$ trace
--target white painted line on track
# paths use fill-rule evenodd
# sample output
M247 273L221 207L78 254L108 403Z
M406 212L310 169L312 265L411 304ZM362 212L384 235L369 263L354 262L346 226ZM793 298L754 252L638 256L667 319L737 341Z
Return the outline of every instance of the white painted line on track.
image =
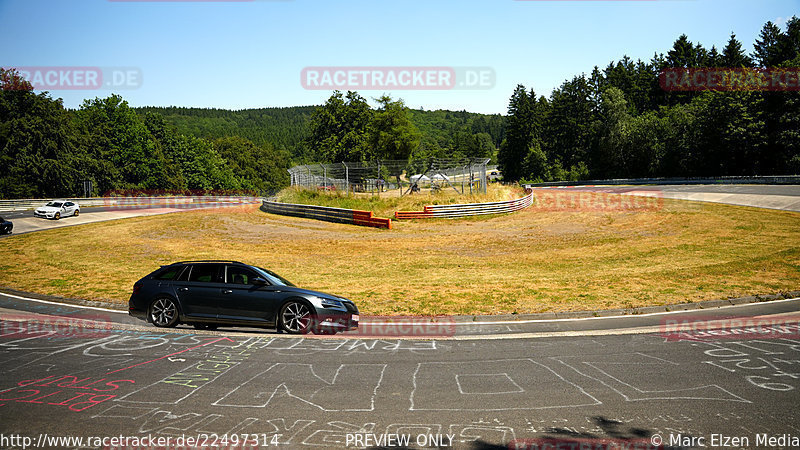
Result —
M662 334L666 333L664 324L641 327L621 328L594 330L579 330L548 332L515 333L488 335L477 335L455 336L447 338L450 340L494 340L569 337L609 336L626 335L649 334ZM753 316L761 320L782 319L789 317L794 319L793 313L775 313L777 314ZM726 329L729 325L727 321L722 320L715 323L712 321L708 323L708 330ZM692 331L692 325L678 326L677 331ZM669 333L674 332L670 329Z
M710 308L670 311L640 314L632 314L611 316L555 319L539 319L504 321L486 321L464 322L456 322L451 325L458 326L491 325L504 325L538 323L569 322L577 322L594 320L613 319L636 318L662 315L685 314L700 311L709 311L719 309L730 309L738 307L751 306L756 302ZM18 299L53 305L95 310L129 315L126 311L56 302L37 299L4 293L0 293L0 295ZM406 322L399 320L395 322L367 322L371 325L377 325L390 326L400 324L405 326L414 325L423 326L438 322L433 321L415 322ZM761 303L767 304L782 303L800 300L800 296L792 299L773 300Z
M499 324L503 325L510 324L543 323L584 321L606 319L613 319L654 316L696 312L699 311L708 311L718 309L725 309L738 307L749 306L759 303L769 304L770 303L779 303L800 300L800 297L788 299L774 300L763 302L759 302L745 303L733 305L726 305L718 307L701 308L671 311L667 311L650 313L632 314L609 316L586 317L580 318L546 319L515 320L513 321L492 321L456 323L456 325L486 325ZM665 307L678 306L683 304L675 305L664 305Z
M67 303L62 303L49 301L21 296L5 293L0 292L0 296L4 296L24 300L53 305L62 306L72 307L82 309L88 309L106 312L118 313L128 315L127 311L116 310L104 308L88 306L80 305L75 305Z
M557 332L545 332L521 333L475 335L457 336L448 337L442 340L498 340L521 339L547 338L568 337L607 336L623 335L646 334L653 334L663 332L663 325L646 327L600 330L567 331Z

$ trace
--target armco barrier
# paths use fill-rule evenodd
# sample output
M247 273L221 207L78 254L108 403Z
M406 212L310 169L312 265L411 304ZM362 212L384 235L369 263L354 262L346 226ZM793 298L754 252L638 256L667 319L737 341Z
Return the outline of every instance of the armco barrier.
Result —
M717 177L664 178L611 179L599 180L567 181L563 181L549 182L526 184L526 187L582 186L591 185L600 185L604 186L611 185L699 185L728 184L800 184L800 175L779 175L775 176L759 176L747 177L739 176Z
M261 210L268 213L313 219L331 222L349 224L379 228L384 228L391 229L391 219L373 217L372 211L362 211L312 205L293 204L270 201L266 200L262 202Z
M451 218L456 218L480 215L510 213L524 209L532 205L533 201L533 192L531 191L524 197L513 200L501 202L478 203L470 204L440 205L433 205L425 206L423 211L416 212L410 211L399 211L395 212L395 219Z

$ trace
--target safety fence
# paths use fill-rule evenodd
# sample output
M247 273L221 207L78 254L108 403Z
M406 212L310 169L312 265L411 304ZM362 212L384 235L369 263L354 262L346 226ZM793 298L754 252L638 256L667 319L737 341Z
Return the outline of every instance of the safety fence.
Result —
M471 204L437 205L431 205L425 206L423 211L399 211L395 212L395 219L399 220L406 219L445 218L457 218L481 215L509 213L521 210L531 206L534 199L533 192L529 190L527 195L521 198L502 202L475 203Z
M452 189L462 194L469 193L486 193L487 180L497 179L497 171L492 178L487 173L488 158L462 158L454 159L432 158L410 160L379 160L367 162L344 162L329 164L311 164L292 167L289 171L292 186L298 186L323 191L356 192L377 194L393 190L399 190L401 195L420 192L424 190L438 191Z
M384 228L391 229L391 219L374 217L372 212L320 206L284 203L265 200L262 203L261 210L268 213L282 215L313 219L331 222L357 225L378 228Z

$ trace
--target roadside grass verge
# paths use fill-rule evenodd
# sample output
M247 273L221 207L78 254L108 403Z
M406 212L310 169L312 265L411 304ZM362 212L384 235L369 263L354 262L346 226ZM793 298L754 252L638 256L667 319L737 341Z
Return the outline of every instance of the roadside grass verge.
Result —
M345 296L356 301L364 314L497 314L589 310L671 304L800 289L800 217L799 213L666 199L661 209L635 212L617 211L552 212L532 208L513 214L473 220L398 221L392 231L350 226L263 213L253 206L187 212L89 224L3 238L0 242L0 285L32 292L125 304L135 281L163 264L190 259L233 259L270 268L301 286ZM419 205L394 203L398 199L362 200L382 205L373 212L388 215L397 208L414 209ZM336 198L330 201L346 207L364 208Z

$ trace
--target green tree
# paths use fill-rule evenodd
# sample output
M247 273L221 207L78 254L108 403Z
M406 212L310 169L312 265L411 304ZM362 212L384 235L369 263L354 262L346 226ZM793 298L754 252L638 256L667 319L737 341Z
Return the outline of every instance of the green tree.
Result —
M214 147L213 143L206 140L192 137L179 136L178 162L182 168L182 173L187 182L187 187L193 191L202 191L223 190L236 191L243 190L240 180L234 175L232 170Z
M156 152L164 155L165 160L164 171L165 178L162 183L166 190L178 193L186 191L187 187L186 180L183 175L181 168L176 159L176 155L180 142L179 136L173 128L168 126L165 120L161 114L151 112L147 112L144 116L144 122L148 132L154 140L156 147Z
M509 101L506 131L506 138L501 145L497 157L499 166L506 181L517 181L529 175L525 172L524 161L528 154L531 147L537 145L541 126L541 116L537 107L536 95L532 89L529 94L524 85L517 85Z
M526 181L534 182L535 183L549 181L553 180L555 178L552 172L552 168L549 163L547 155L542 148L539 141L534 141L528 151L523 163L525 174L526 172Z
M53 100L47 93L35 94L30 84L15 71L0 68L0 168L0 198L72 196L79 193L80 180L84 177L82 170L84 159L76 145L76 134L69 114L63 107L61 100Z
M753 58L758 66L763 67L775 67L785 61L787 56L786 43L786 37L781 29L769 20L762 29L759 36L754 45L754 49Z
M703 47L696 47L689 39L687 35L683 34L674 42L672 49L668 51L666 61L669 68L686 68L699 67L702 59L699 54L699 49Z
M615 87L609 87L603 94L600 112L599 132L600 136L598 153L600 157L594 167L595 171L606 177L619 178L633 176L631 150L629 140L630 131L632 119L629 113L627 102L622 91Z
M407 108L402 100L393 101L389 96L384 95L377 99L379 107L374 113L369 128L369 140L373 153L373 159L402 160L407 160L420 143L420 134L415 125L411 122Z
M215 140L214 147L217 152L226 162L228 167L238 180L239 185L244 189L260 192L274 192L289 185L289 178L287 170L289 166L287 156L270 147L264 148L257 146L249 140L239 137L228 137Z
M697 163L703 175L710 176L739 175L766 175L764 166L767 143L766 129L763 114L763 101L760 94L748 92L726 92L724 93L706 93L696 99L693 103L700 108L699 115L702 119L696 122L695 126L699 132L699 148L703 151L698 154Z
M356 92L348 91L345 97L340 91L335 91L323 106L316 109L312 115L309 127L310 133L305 143L319 160L330 162L355 161L365 161L370 158L372 152L369 139L369 127L372 120L373 113L367 101Z
M547 103L542 136L542 146L554 168L561 167L568 171L574 166L577 168L579 163L587 164L591 172L592 167L589 163L589 157L596 145L596 113L599 106L593 101L595 97L592 87L585 76L578 76L564 83L552 93L549 103ZM559 172L554 170L554 174Z
M785 61L795 60L794 65L790 64L785 64L785 67L797 67L796 62L798 57L800 57L800 18L794 16L787 21L787 31L784 33L785 39L784 49L785 53Z
M141 118L136 114L120 96L113 95L103 99L97 98L85 101L77 113L77 122L84 135L83 141L88 155L94 161L89 170L96 182L96 186L100 193L117 189L168 189L174 187L168 184L169 175L166 169L167 162Z
M742 47L742 44L736 39L736 35L732 33L728 42L724 48L720 60L720 65L731 68L752 67L752 60L747 56Z

